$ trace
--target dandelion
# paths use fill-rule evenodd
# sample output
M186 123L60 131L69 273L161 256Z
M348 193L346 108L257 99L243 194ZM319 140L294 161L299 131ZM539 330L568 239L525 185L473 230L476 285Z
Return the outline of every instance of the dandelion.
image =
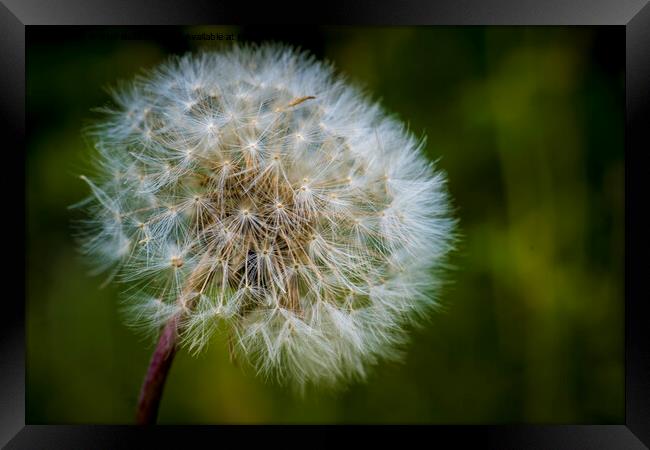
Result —
M425 141L416 139L403 125L334 71L333 67L286 46L264 45L256 47L236 46L228 51L186 55L169 61L114 91L115 106L100 109L106 117L88 131L96 150L97 176L84 179L92 194L82 205L88 213L81 239L82 250L93 257L99 267L126 284L127 321L161 335L141 394L138 420L142 423L154 420L165 376L178 345L199 353L222 323L229 333L227 340L233 356L248 361L258 374L301 389L310 384L337 386L366 377L369 368L381 359L397 358L407 338L409 325L435 305L443 265L454 239L455 221L451 215L445 177L421 154Z

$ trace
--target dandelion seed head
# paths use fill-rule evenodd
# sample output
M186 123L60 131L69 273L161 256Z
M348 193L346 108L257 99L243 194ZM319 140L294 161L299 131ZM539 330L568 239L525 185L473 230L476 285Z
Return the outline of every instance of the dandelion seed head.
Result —
M455 221L451 215L445 177L422 155L423 141L416 139L403 125L335 72L333 67L289 47L277 45L235 46L227 51L185 55L172 59L113 92L114 106L103 108L104 118L88 130L96 149L97 176L83 178L91 190L81 241L82 250L92 256L100 270L109 270L127 285L128 322L156 331L169 317L180 316L180 341L195 353L202 349L221 323L226 323L236 353L250 362L259 374L301 388L310 383L338 386L367 375L369 367L386 358L397 358L408 337L408 325L436 304L441 269L454 241Z

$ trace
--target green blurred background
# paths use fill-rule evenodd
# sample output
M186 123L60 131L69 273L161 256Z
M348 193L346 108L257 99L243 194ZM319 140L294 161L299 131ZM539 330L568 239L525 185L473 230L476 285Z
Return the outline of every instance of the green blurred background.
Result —
M89 152L79 130L94 115L88 110L109 100L103 88L162 61L168 54L232 45L228 42L189 40L186 33L234 33L239 42L273 40L299 45L332 62L354 81L367 87L418 134L428 136L427 152L447 172L464 239L451 260L456 267L443 296L444 306L423 329L414 331L404 364L380 364L365 384L356 384L338 394L313 390L303 399L277 386L267 384L229 362L225 343L217 337L199 358L180 352L172 368L160 410L160 423L622 423L624 419L623 286L624 202L624 31L622 27L590 27L256 28L216 27L182 28L31 28L27 29L27 102L28 124L27 179L27 423L132 423L137 395L153 345L123 325L118 310L119 286L99 287L104 278L89 276L71 238L69 206L87 194L87 186L76 176L86 170Z

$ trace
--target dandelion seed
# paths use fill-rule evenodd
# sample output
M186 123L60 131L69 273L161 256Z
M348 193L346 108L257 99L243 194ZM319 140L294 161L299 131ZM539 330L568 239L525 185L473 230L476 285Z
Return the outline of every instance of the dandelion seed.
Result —
M81 246L104 268L115 266L119 277L130 286L128 321L158 331L164 319L175 326L161 335L198 353L222 320L232 332L228 340L237 355L251 363L259 374L302 389L308 383L336 386L367 376L368 368L384 358L397 358L407 337L407 325L436 303L439 270L454 242L455 219L451 215L445 177L422 155L422 143L354 86L344 83L331 67L285 46L264 45L257 47L237 46L226 52L193 54L171 59L146 76L140 77L124 92L116 92L116 106L89 132L96 145L100 176L95 180L83 177L90 188L92 201L85 203L89 217ZM137 131L141 114L147 131Z

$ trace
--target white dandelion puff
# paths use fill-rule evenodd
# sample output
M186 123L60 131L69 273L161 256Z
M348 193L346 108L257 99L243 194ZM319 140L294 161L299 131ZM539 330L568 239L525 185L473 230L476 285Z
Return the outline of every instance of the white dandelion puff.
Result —
M94 257L100 270L110 269L127 287L127 322L156 331L174 318L180 343L198 353L217 329L229 329L233 352L251 363L259 374L301 388L310 382L334 386L365 377L369 367L386 358L397 358L408 337L408 325L437 303L440 271L453 244L456 222L452 217L445 176L422 155L423 142L416 139L403 125L325 64L287 46L266 45L236 46L227 51L190 54L171 60L113 91L114 106L100 109L106 116L88 132L95 145L98 176L86 180L92 197L81 204L89 213L81 239L83 251Z

